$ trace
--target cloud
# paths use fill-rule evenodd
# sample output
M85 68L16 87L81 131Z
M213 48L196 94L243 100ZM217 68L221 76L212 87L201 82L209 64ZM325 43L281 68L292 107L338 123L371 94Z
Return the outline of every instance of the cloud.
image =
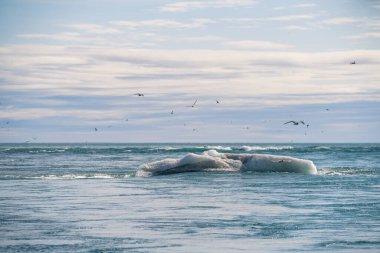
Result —
M29 34L22 34L18 35L18 37L28 39L47 39L52 40L71 41L79 41L83 40L80 36L80 34L79 33L67 32L62 32L64 33L48 34L35 33Z
M238 41L228 41L223 43L225 46L233 48L242 49L256 49L275 50L284 50L288 49L292 47L291 45L278 43L273 42L269 41L246 40L245 40L242 40Z
M256 1L250 0L212 0L210 1L181 1L167 4L160 8L161 11L166 12L184 12L198 9L213 8L224 8L239 7L250 6L256 3Z
M344 37L347 39L361 40L366 39L370 39L368 38L375 39L379 39L380 37L380 32L366 32L368 33L363 33L358 35L348 36Z
M64 132L79 131L94 133L93 128L98 126L96 141L103 135L105 140L111 140L107 133L125 132L134 137L139 136L138 131L142 131L144 140L152 140L149 134L158 135L170 127L179 132L171 132L175 138L186 136L193 126L199 128L199 132L209 130L215 122L224 127L223 119L240 120L236 125L252 121L240 115L245 115L274 108L292 108L319 105L357 101L377 102L380 98L378 85L380 60L380 50L352 50L332 52L303 52L259 50L253 51L210 49L197 50L169 49L129 49L109 46L97 47L30 45L16 45L0 47L0 72L1 78L0 93L19 98L18 100L8 99L0 112L0 118L18 122L28 122L28 127L32 129L40 129L42 124L49 127L49 132L60 131ZM190 110L186 108L198 97L198 109ZM353 58L359 63L355 65L348 64ZM23 130L16 130L18 136L24 136ZM145 97L133 96L138 92L144 93ZM215 99L221 100L221 104L215 107ZM175 117L170 116L171 109L175 111ZM7 131L1 139L6 140ZM115 126L110 129L106 127L111 124ZM188 124L189 128L183 127L184 123ZM61 138L63 133L56 133ZM114 137L115 141L123 139ZM36 123L37 127L29 126Z
M278 6L273 8L273 10L277 11L282 10L288 9L301 8L312 8L317 6L317 4L313 3L301 3L303 4L299 4L284 6Z
M299 30L301 31L310 30L310 27L302 26L292 25L288 25L290 26L285 26L284 29L287 30Z
M310 8L315 7L318 5L314 3L303 3L301 4L293 5L293 7L298 8Z
M380 63L380 52L376 50L309 53L269 51L269 47L279 48L277 44L262 42L253 46L267 47L268 51L215 50L131 49L104 47L85 48L81 47L45 46L10 46L0 54L0 74L4 80L1 89L3 93L11 92L35 94L42 92L46 95L89 95L129 96L137 92L156 94L186 93L191 94L211 94L230 97L251 93L257 95L292 93L304 94L317 92L323 83L330 84L324 86L327 92L363 91L376 87L380 74L376 70ZM354 58L361 63L353 67L348 63ZM236 88L231 91L232 86Z
M372 8L379 9L380 11L380 3L376 3L370 6L374 7Z
M360 21L360 20L356 18L344 17L338 17L336 18L328 19L320 21L319 23L323 25L340 25L356 23Z
M93 34L117 34L122 33L120 30L113 28L101 25L93 24L65 24L63 26L68 28L81 31L86 33Z
M302 14L298 15L289 15L281 16L271 17L267 18L267 20L274 21L290 21L299 20L310 19L314 19L315 17L315 15L311 14Z
M200 19L195 19L189 22L182 22L174 20L168 19L160 19L138 20L122 20L110 21L110 24L118 26L122 26L127 27L127 28L132 30L140 28L173 28L180 29L197 28L202 27L208 24L215 23L215 21L210 19L202 19L198 18Z

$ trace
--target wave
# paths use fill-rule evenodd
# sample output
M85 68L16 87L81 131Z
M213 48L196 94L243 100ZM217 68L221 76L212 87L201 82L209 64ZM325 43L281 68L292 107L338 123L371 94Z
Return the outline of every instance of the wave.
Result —
M375 170L367 168L357 167L350 167L345 166L341 167L322 167L318 169L318 173L319 175L332 176L359 176L357 175L369 176L379 174Z
M316 174L317 170L312 161L295 158L287 156L281 156L258 154L241 154L219 153L215 150L209 150L200 155L191 153L179 159L166 159L159 161L141 165L136 175L139 176L147 176L189 172L214 171L227 171L231 172L236 171L273 172L288 172L308 174Z
M287 150L294 149L294 147L292 146L243 146L239 148L236 148L237 150L252 151L272 150Z
M230 153L245 152L250 153L254 152L271 151L275 152L284 151L292 153L334 152L357 153L363 153L380 152L380 145L359 145L355 146L342 144L343 145L334 144L330 146L326 145L306 145L302 144L288 145L264 145L202 145L169 145L165 146L161 145L156 146L152 145L124 145L107 147L107 145L95 145L61 146L41 146L44 144L36 144L35 146L27 147L25 145L18 147L12 147L0 148L0 153L11 154L50 154L130 154L135 153L139 154L150 153L193 153L202 152L210 150L215 150Z
M0 149L0 153L6 153L10 154L15 153L40 154L53 153L60 153L83 154L102 154L125 153L149 153L166 152L170 153L191 152L203 152L208 150L229 151L252 151L275 150L289 150L295 148L291 146L235 146L209 145L204 146L184 147L169 146L151 147L116 147L108 148L86 147L77 147L55 148L49 148L45 147L43 148L37 147L27 148L23 147L11 148Z
M0 179L5 180L16 180L14 179L23 180L69 180L90 179L118 179L129 178L134 176L134 174L116 175L112 175L99 173L96 173L92 174L69 174L57 175L51 174L47 175L31 176L24 176L24 177L17 175L2 175Z

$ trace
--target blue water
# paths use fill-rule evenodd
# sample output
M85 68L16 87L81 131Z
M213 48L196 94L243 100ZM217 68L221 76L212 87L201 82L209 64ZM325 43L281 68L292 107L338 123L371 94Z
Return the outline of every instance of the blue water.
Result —
M30 144L0 144L0 252L295 252L379 252L380 246L380 144L62 144ZM141 164L167 158L179 158L191 152L200 153L210 149L216 149L220 152L276 154L312 160L318 168L318 175L286 173L210 172L185 173L148 177L136 177L135 173Z

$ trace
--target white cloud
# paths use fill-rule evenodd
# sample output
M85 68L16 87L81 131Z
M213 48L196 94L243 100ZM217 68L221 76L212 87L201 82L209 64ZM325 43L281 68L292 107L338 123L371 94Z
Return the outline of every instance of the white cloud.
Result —
M19 37L29 39L47 39L52 40L71 41L80 41L82 40L79 33L67 32L62 32L64 33L48 34L35 33L29 34L21 34L17 36Z
M376 3L372 5L372 7L380 10L380 3Z
M198 9L205 8L207 7L207 3L195 1L193 2L178 2L167 4L161 8L161 11L168 12L184 12L193 9Z
M289 25L290 26L285 26L284 29L287 30L310 30L310 28L305 26Z
M214 0L210 1L181 1L167 4L162 7L161 6L161 11L166 12L184 12L192 10L210 8L226 8L237 7L250 6L256 3L256 1L250 0Z
M273 42L269 41L246 40L245 40L242 40L238 41L230 41L224 42L224 46L240 49L255 49L284 50L288 49L292 47L291 45L278 43Z
M123 20L111 21L110 24L118 26L122 26L127 27L127 28L132 30L143 27L148 28L175 28L180 29L193 28L197 28L202 27L208 24L214 23L216 21L209 19L195 19L189 22L182 22L174 20L168 19L151 19L149 20Z
M303 14L299 15L290 15L280 16L272 17L268 18L268 20L275 21L290 21L299 20L310 19L314 19L315 17L315 15L309 14Z
M319 23L325 25L340 25L356 23L360 21L360 20L356 18L346 17L338 17L336 18L328 19L320 21Z
M9 47L0 54L0 66L2 78L8 81L1 86L3 90L22 92L43 92L52 95L72 94L93 95L107 95L112 96L125 95L130 96L138 90L152 94L163 94L182 93L215 94L228 97L251 93L257 95L288 93L313 93L320 91L320 83L335 83L324 86L325 92L341 92L350 89L354 91L362 91L377 87L380 73L376 71L380 63L380 52L375 50L369 51L356 51L305 53L269 51L213 50L186 50L128 49L104 47L90 48L76 48L37 46L23 46ZM277 49L285 46L266 42L253 42L250 46ZM359 64L352 66L348 64L353 59L357 60ZM237 87L232 92L228 87L232 86ZM352 71L359 71L355 75Z
M298 4L293 6L293 7L298 8L310 8L315 7L318 5L314 3L301 3L303 4Z
M117 29L101 25L93 24L65 24L67 25L62 25L65 27L91 34L116 34L121 33L121 31Z
M380 32L368 32L366 33L365 33L357 35L350 36L344 37L347 39L361 40L366 39L373 38L371 39L376 39L380 38Z

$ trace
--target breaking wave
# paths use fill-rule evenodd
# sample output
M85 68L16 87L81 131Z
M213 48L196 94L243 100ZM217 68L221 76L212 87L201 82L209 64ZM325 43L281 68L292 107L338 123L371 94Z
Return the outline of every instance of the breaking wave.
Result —
M134 174L116 175L112 175L99 173L96 173L92 174L69 174L57 175L53 174L45 175L31 176L27 176L21 177L23 176L9 175L2 175L0 179L5 180L36 180L69 180L90 179L118 179L129 178L135 175Z
M94 144L90 144L89 146L69 145L65 147L39 144L32 145L29 147L22 146L18 147L0 148L0 153L13 154L23 153L30 154L111 154L128 154L135 153L139 154L152 153L194 153L212 150L222 151L228 153L248 152L246 153L272 151L274 152L283 151L294 153L325 152L346 152L351 153L356 152L363 153L380 152L380 147L371 145L365 146L342 146L308 145L278 145L273 144L247 145L225 145L221 144L215 145L202 145L196 144L192 145L188 144L162 145L153 146L135 145L120 145L107 147Z

